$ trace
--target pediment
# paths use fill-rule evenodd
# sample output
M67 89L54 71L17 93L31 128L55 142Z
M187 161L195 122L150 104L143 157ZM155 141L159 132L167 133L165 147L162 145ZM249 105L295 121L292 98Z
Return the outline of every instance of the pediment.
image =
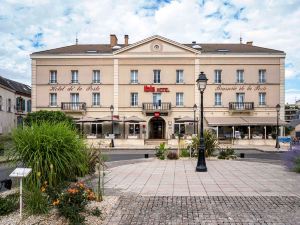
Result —
M200 54L200 52L196 50L176 42L159 36L154 36L149 38L148 38L141 41L133 44L127 47L121 49L115 52L114 54L120 54L125 55L123 54L134 55L161 55L159 54L168 55L173 55Z

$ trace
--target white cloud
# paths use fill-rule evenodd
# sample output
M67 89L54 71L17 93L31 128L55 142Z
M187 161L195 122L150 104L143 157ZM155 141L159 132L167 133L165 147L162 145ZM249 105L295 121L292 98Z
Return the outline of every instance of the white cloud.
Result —
M255 45L282 50L287 53L286 64L289 65L286 70L287 85L298 80L300 86L300 39L300 28L299 24L300 12L300 5L298 0L275 1L265 0L233 0L229 1L216 0L206 1L203 5L197 0L174 0L169 2L165 1L145 0L102 0L76 1L68 0L64 1L54 0L2 0L0 10L0 43L5 43L0 46L0 73L7 76L13 75L15 79L25 82L30 82L30 61L29 56L31 52L68 45L75 43L75 36L78 32L79 43L109 43L109 34L114 33L118 35L119 41L123 44L123 35L128 33L131 43L154 34L159 34L180 42L188 43L192 41L205 42L238 42L241 33L244 41L253 40ZM38 49L33 46L33 42L39 40L35 44L42 44ZM42 34L39 38L34 37L38 32Z
M294 104L296 100L300 100L300 90L298 89L287 89L286 91L285 98L285 102L290 104Z

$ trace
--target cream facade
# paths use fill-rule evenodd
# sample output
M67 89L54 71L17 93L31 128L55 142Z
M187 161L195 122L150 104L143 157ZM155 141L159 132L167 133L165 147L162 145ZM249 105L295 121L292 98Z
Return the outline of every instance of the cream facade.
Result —
M199 118L200 98L196 83L199 74L202 70L209 80L204 95L204 107L205 127L214 129L220 139L226 139L231 137L250 139L254 138L269 139L274 130L277 113L275 107L277 103L281 105L279 116L284 121L284 52L252 46L252 44L181 44L160 36L153 36L133 44L118 44L116 37L111 35L111 45L76 45L32 54L32 105L33 111L42 110L62 110L76 118L91 118L90 122L85 123L84 128L86 133L102 138L111 133L110 122L105 122L97 119L111 116L110 106L114 108L113 114L116 121L114 125L114 132L117 138L142 143L148 139L160 139L173 140L179 133L188 136L194 132L194 105L197 105L195 120ZM145 122L125 120L136 116ZM178 122L178 118L193 118L185 122Z

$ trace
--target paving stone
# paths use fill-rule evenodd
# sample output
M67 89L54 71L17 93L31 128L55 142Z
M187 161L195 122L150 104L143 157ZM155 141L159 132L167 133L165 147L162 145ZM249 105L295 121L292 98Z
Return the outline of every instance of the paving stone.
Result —
M110 215L105 222L105 224L131 225L136 224L142 225L147 224L151 225L162 224L166 224L171 225L176 224L207 224L211 225L216 224L229 224L240 225L261 224L300 225L300 198L289 196L253 196L249 197L237 196L148 196L121 196L119 204L115 207Z

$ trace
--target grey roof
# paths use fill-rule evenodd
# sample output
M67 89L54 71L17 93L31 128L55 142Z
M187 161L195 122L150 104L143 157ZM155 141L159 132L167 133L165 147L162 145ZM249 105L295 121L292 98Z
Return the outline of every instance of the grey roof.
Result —
M247 44L233 44L235 43L227 44L217 44L199 43L194 44L182 44L188 47L192 48L193 45L197 45L201 46L201 49L198 48L194 50L199 50L203 54L207 53L220 54L240 53L265 54L284 54L284 52L282 51L261 47L251 45ZM52 49L36 52L31 55L38 55L59 54L111 54L115 51L120 49L114 49L108 44L76 44L78 45L73 45ZM118 44L122 49L126 46L123 44Z
M0 84L2 84L4 86L13 90L17 93L29 96L31 96L31 87L28 85L18 82L5 78L1 76L0 77Z

